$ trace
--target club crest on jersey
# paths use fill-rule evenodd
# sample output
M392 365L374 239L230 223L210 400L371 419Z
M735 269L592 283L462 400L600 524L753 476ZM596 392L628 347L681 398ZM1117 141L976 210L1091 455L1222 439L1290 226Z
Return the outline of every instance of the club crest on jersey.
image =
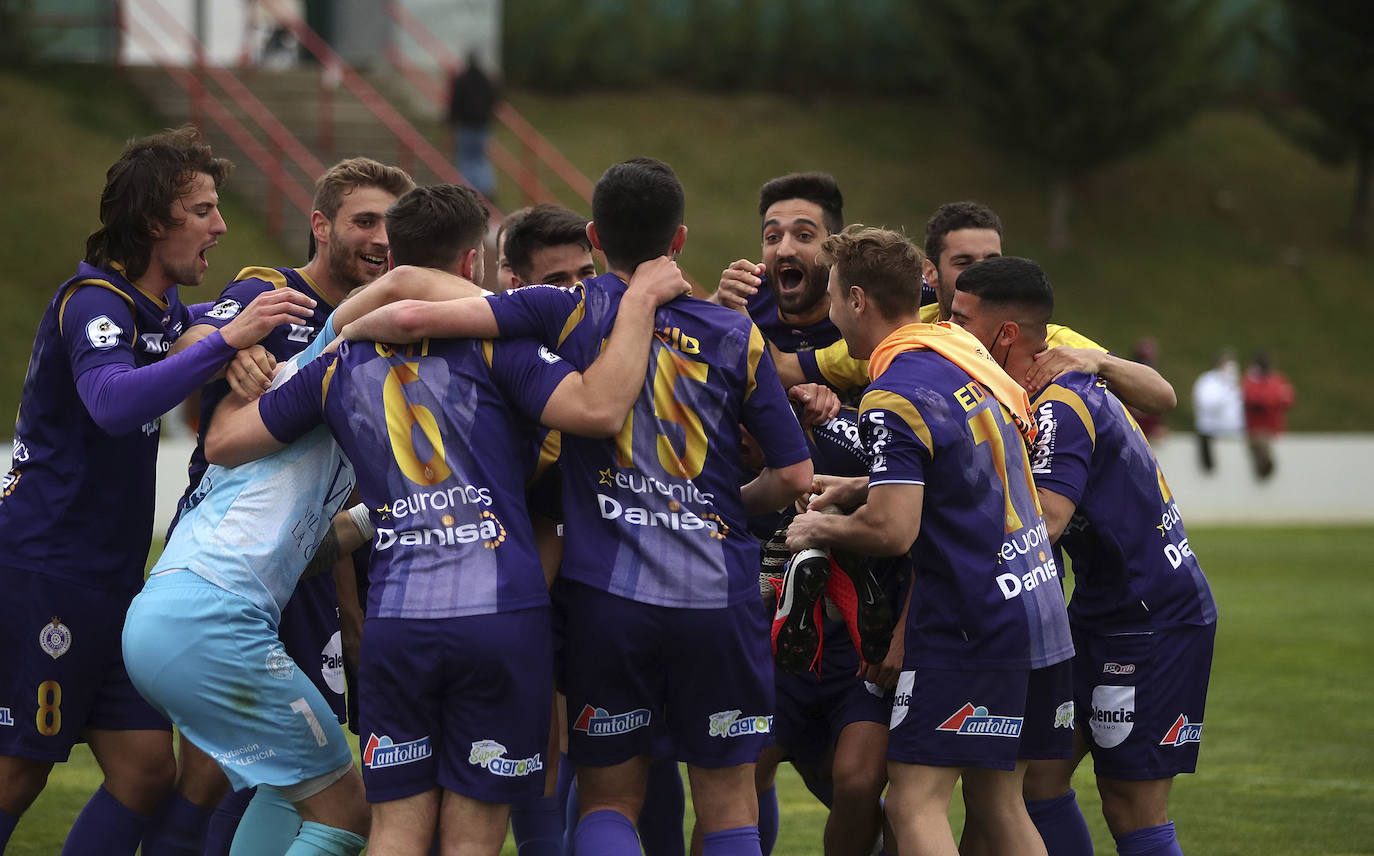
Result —
M14 724L10 708L6 707L0 707L0 726L12 727Z
M1179 746L1189 743L1200 743L1203 723L1191 723L1184 714L1180 714L1161 741L1160 746Z
M49 624L44 625L39 635L39 644L43 651L54 659L59 658L70 649L72 642L72 632L65 624L61 623L58 617L54 616Z
M495 740L485 739L471 743L468 763L482 768L495 775L512 778L523 777L543 770L542 754L538 753L527 759L511 759L505 757L506 747Z
M123 330L119 327L107 316L101 315L88 322L86 329L88 339L93 348L100 350L109 349L118 344L119 337Z
M1016 738L1020 736L1023 718L989 714L987 707L966 702L962 708L938 726L937 730L953 732L964 735L989 736Z
M371 769L378 769L407 764L422 760L432 755L432 747L428 736L404 743L394 743L389 736L381 736L371 733L362 753L364 765Z
M603 708L595 708L588 704L583 709L573 725L573 729L594 737L619 735L648 726L651 721L651 713L646 708L613 715Z
M754 734L766 734L771 732L773 715L764 715L742 716L739 709L708 714L708 735L712 737L730 738Z
M211 309L206 312L204 317L226 320L231 319L239 313L242 307L240 303L236 300L226 298L216 303Z
M266 669L272 677L283 681L293 679L295 668L295 663L285 651L281 645L276 645L268 652L265 663Z

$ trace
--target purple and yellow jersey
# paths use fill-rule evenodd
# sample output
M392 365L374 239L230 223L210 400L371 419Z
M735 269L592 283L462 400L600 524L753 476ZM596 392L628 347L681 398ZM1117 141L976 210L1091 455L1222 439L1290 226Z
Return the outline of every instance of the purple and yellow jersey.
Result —
M121 275L81 262L77 275L60 286L44 313L34 343L15 428L12 468L0 484L0 563L113 591L135 590L140 586L151 540L159 422L156 418L128 433L112 437L93 420L77 390L76 379L89 370L117 364L138 368L161 361L190 319L174 288L158 299Z
M366 614L371 618L444 618L496 613L546 605L548 597L525 506L524 485L534 468L534 425L551 395L573 367L531 341L428 340L400 349L368 342L342 345L336 359L319 359L302 368L297 377L260 399L263 422L278 440L288 442L323 420L354 464L359 491L377 528L370 564Z
M919 534L912 550L915 567L912 602L907 625L908 652L916 652L903 668L972 669L1037 669L1070 658L1073 652L1059 575L1031 477L1025 447L1008 411L987 390L950 361L929 349L901 353L862 397L860 429L872 457L869 470L869 489L885 484L923 484L925 491Z
M316 300L314 312L309 321L303 324L291 323L278 326L259 342L278 362L283 362L305 349L316 337L335 307L301 270L288 268L246 267L242 269L205 313L192 319L193 325L206 325L221 329L238 315L240 311L261 294L282 288L292 288ZM220 379L207 384L202 391L200 401L200 431L188 467L188 486L178 504L178 517L191 495L195 492L208 465L204 453L204 438L215 408L230 390L227 381ZM174 519L169 530L177 525Z
M681 298L659 308L641 393L618 436L600 440L563 435L562 446L565 546L561 575L625 598L675 608L719 608L758 597L759 546L747 529L742 497L741 424L759 441L767 467L780 468L808 459L807 445L758 330L746 317L705 301ZM611 331L626 285L613 274L604 274L570 289L534 285L488 299L503 335L530 335L557 346L559 353L583 370L595 360Z
M801 353L820 349L841 339L841 334L827 316L810 324L798 326L790 324L782 319L772 290L765 275L756 293L748 298L746 306L747 312L766 340L782 351Z
M841 392L864 387L869 383L868 361L851 357L846 343L842 340L812 351L798 353L798 361L807 382L823 384ZM1106 352L1105 348L1090 339L1063 325L1047 324L1047 347L1089 348ZM937 303L923 303L919 312L922 323L933 323L939 320L939 308Z
M1072 559L1076 585L1068 611L1076 627L1097 632L1116 632L1184 625L1208 625L1218 616L1210 588L1189 543L1177 505L1144 435L1121 403L1096 376L1075 372L1063 375L1040 392L1031 408L1040 430L1032 451L1032 473L1037 486L1061 495L1077 505L1058 543Z

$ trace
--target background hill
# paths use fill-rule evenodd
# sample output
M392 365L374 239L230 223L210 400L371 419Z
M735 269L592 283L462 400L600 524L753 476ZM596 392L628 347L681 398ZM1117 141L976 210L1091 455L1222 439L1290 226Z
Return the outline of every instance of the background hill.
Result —
M1046 189L978 144L945 106L927 99L821 96L805 101L771 95L723 96L656 88L631 94L540 95L518 90L507 95L535 126L592 178L618 159L649 153L671 162L687 187L689 240L681 262L702 283L713 288L721 268L738 257L758 258L757 188L767 179L791 170L821 169L834 173L845 191L847 220L902 229L920 241L928 214L941 202L970 197L990 204L1005 220L1007 252L1037 259L1049 273L1059 294L1058 318L1124 355L1142 335L1159 340L1162 370L1179 392L1180 408L1166 421L1175 428L1190 427L1189 390L1221 346L1234 346L1242 356L1267 346L1299 391L1291 426L1308 430L1374 430L1374 393L1361 360L1364 320L1374 316L1374 282L1369 258L1352 251L1341 237L1351 184L1350 171L1328 169L1293 147L1248 110L1211 111L1149 153L1108 170L1080 191L1073 217L1076 246L1060 253L1046 249ZM0 320L0 412L13 414L36 321L56 285L71 274L95 219L103 172L127 138L163 127L108 70L91 67L0 71L0 105L14 124L4 137L0 174L6 204L0 210L0 250L14 262L0 273L0 297L8 308ZM224 205L231 232L211 256L212 268L202 298L248 263L298 261L300 250L276 246L232 196L232 177ZM506 209L522 204L508 183L496 199Z

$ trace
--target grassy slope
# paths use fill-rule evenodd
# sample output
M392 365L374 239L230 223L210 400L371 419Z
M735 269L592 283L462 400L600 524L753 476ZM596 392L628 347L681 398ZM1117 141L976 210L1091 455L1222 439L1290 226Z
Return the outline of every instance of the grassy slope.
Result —
M0 296L6 309L0 316L0 416L8 431L17 406L34 332L42 313L60 283L73 275L83 254L86 236L98 226L99 198L106 168L118 158L126 140L162 129L166 123L148 113L109 69L47 68L39 75L16 75L12 70L0 70L0 110L15 123L0 142L0 185L5 203L0 207L0 253L12 263L0 271ZM232 197L232 175L221 203L229 230L221 245L210 252L211 267L203 287L183 291L186 301L211 300L239 269L250 264L290 264L295 259L268 237L257 218Z
M1374 636L1368 621L1374 602L1365 567L1374 550L1374 528L1341 529L1198 529L1189 533L1212 582L1221 613L1199 773L1178 778L1171 803L1184 851L1219 856L1345 856L1374 853L1374 788L1367 770L1374 764L1374 746L1367 736L1374 728L1374 709L1367 703L1374 665L1368 655ZM7 853L20 856L56 853L73 818L100 779L86 748L78 747L72 763L57 768L46 791L19 827ZM817 854L824 812L787 767L778 776L783 823L776 854ZM1114 854L1087 765L1074 781L1099 854ZM957 799L951 815L956 831L961 827L962 811Z
M1059 318L1123 354L1143 335L1160 339L1163 370L1185 401L1171 422L1188 428L1190 384L1224 344L1246 353L1269 345L1300 393L1291 421L1298 429L1374 430L1374 394L1353 362L1363 320L1374 311L1374 281L1367 258L1353 254L1339 239L1351 185L1350 172L1327 170L1287 144L1252 115L1228 112L1211 113L1152 151L1098 176L1079 196L1073 218L1078 246L1066 253L1047 251L1044 190L1040 183L970 140L947 108L928 102L826 97L806 103L769 96L726 98L671 91L556 97L519 94L513 99L520 110L591 177L622 158L650 153L674 164L688 191L689 243L682 261L696 278L713 286L723 265L741 256L758 258L757 188L767 179L791 170L822 169L834 173L845 191L847 220L900 228L923 241L924 221L940 202L977 198L999 210L1007 229L1006 252L1033 257L1045 265L1059 292ZM1228 212L1213 203L1221 190L1235 200ZM1281 263L1286 254L1302 260L1296 269Z

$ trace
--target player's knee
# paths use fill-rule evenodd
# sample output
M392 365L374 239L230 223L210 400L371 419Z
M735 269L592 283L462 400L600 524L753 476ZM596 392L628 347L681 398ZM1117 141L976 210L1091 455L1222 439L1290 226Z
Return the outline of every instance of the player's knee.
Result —
M1098 778L1098 788L1101 799L1103 815L1113 835L1122 835L1135 830L1167 823L1167 790L1147 781L1138 782Z
M835 767L833 782L835 804L865 804L877 800L887 782L886 763L864 764L853 763Z
M52 768L52 763L16 757L0 757L0 809L10 814L20 815L34 802L45 786Z

